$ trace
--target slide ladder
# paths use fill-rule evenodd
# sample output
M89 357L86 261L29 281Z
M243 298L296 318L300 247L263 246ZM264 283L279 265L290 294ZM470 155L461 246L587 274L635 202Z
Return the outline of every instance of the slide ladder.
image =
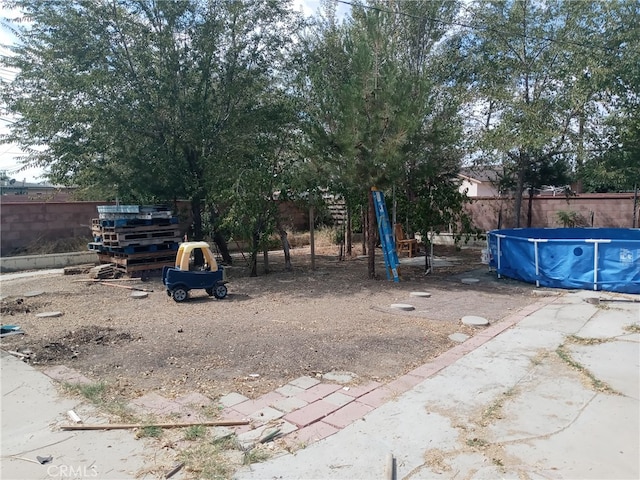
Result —
M372 192L379 232L380 240L383 252L386 270L387 279L393 278L394 282L399 282L398 268L399 262L392 229L390 224L383 192L378 190L373 187Z

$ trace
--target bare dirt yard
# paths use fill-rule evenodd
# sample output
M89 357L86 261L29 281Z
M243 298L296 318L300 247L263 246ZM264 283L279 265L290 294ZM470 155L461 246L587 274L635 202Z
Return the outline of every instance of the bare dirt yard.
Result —
M160 278L120 283L154 290L146 299L132 298L130 290L81 281L88 275L52 275L23 278L5 278L0 282L2 298L2 323L19 325L27 334L3 337L0 348L25 353L33 366L67 365L97 382L105 382L129 399L153 390L170 397L185 391L198 391L213 399L233 391L253 398L303 375L317 376L334 370L356 373L356 383L372 380L386 382L422 364L455 345L448 335L458 332L472 335L480 331L461 324L463 315L480 315L495 323L535 300L530 285L498 278L480 263L480 250L436 247L436 255L453 263L426 276L419 259L414 266L401 266L402 282L396 283L386 280L381 255L377 251L379 280L367 280L367 259L357 258L339 262L333 249L318 257L315 270L311 270L308 247L292 251L294 270L286 273L281 253L270 254L271 273L250 278L241 258L229 270L229 296L219 301L200 290L192 291L190 300L177 304L166 294ZM412 303L416 310L404 312L390 308L391 303ZM62 317L38 318L36 313L62 311ZM429 291L431 298L410 297L413 291ZM463 284L460 279L472 276L481 281L472 285ZM41 295L30 297L25 294L41 290Z

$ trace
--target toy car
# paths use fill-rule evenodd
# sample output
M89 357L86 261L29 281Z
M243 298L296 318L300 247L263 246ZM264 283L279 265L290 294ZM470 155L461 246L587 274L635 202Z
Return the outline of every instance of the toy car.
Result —
M208 295L221 299L226 298L228 291L226 285L226 272L222 266L218 266L207 242L184 242L179 246L174 267L164 266L162 274L162 280L167 290L167 294L177 302L182 302L189 298L189 290L198 289L204 289Z

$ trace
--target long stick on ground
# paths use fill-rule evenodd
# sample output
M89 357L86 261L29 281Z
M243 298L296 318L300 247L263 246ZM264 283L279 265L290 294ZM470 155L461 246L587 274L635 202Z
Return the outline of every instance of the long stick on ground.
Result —
M147 292L153 292L153 290L139 287L135 287L126 285L121 285L112 283L104 282L100 281L99 284L104 285L132 290Z
M71 283L78 283L89 282L98 283L103 282L107 283L118 282L137 281L141 281L141 279L139 278L130 278L108 279L92 279L86 278L88 279L76 280L72 280Z
M209 421L199 422L177 423L155 423L147 424L143 423L129 424L89 424L67 425L60 426L61 430L105 430L126 429L152 427L165 428L180 428L194 426L237 426L250 424L248 420L241 420L239 421Z

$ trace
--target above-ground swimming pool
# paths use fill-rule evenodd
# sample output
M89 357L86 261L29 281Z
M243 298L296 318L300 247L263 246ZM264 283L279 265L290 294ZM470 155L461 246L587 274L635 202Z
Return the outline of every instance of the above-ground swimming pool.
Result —
M495 230L488 233L489 255L489 265L496 270L497 274L546 287L590 289L640 294L640 229L596 228L523 228Z

